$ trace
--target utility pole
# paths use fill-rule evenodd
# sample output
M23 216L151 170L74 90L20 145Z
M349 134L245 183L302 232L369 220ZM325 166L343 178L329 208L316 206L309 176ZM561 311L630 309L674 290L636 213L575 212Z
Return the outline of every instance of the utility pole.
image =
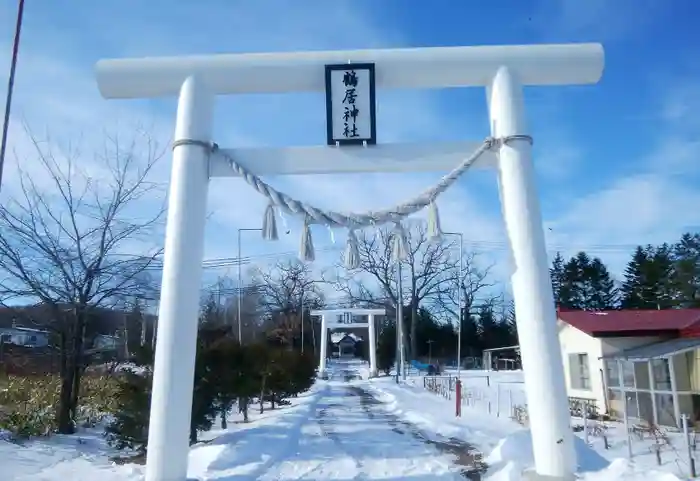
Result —
M460 379L461 373L461 356L462 334L462 314L463 308L462 304L463 276L463 250L464 242L462 233L454 232L444 232L443 235L449 235L459 237L459 259L457 291L457 300L458 324L457 329L458 333L457 338L457 378Z
M14 40L6 98L2 135L0 142L0 185L1 187L7 143L12 99L19 48L24 7L24 0L19 0Z

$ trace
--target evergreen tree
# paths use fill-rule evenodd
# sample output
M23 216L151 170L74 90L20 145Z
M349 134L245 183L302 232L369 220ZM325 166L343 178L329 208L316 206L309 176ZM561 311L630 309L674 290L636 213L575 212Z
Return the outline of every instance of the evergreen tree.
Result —
M627 309L666 309L674 307L677 303L675 299L677 297L674 293L674 284L672 276L674 265L672 257L672 249L666 243L658 247L649 245L645 247L638 246L625 270L621 291L621 307Z
M397 348L396 343L396 323L386 319L379 329L379 332L377 338L377 369L388 374L395 361Z
M503 312L502 319L503 324L507 327L507 330L511 346L519 343L518 336L517 326L514 302L510 301L505 308Z
M508 323L506 318L499 318L496 313L492 304L482 305L478 312L481 344L482 349L501 347L512 345L514 340L512 336L512 326Z
M586 253L582 251L560 267L561 273L557 281L559 292L558 305L564 308L573 309L612 309L616 307L618 294L613 280L607 268L600 258L592 258Z
M594 258L591 262L587 270L588 284L588 291L584 303L586 309L608 310L617 308L618 292L613 279L604 263L598 258Z
M461 327L461 356L463 357L480 355L483 349L479 333L479 325L474 316L465 310L462 316Z
M138 369L125 369L121 374L118 381L118 388L116 396L116 409L112 416L110 423L105 428L105 437L109 445L119 450L127 449L135 451L139 455L145 455L147 445L152 378L152 374L149 370L142 371Z
M479 333L481 348L486 349L497 347L502 347L499 342L498 324L491 305L486 304L481 306L478 311L479 329Z
M565 261L560 252L557 252L552 262L552 266L550 269L550 274L552 285L554 301L557 306L562 305L561 291L561 287L564 280L564 267Z
M692 234L686 233L681 237L680 241L673 246L673 279L676 301L680 307L696 308L700 307L700 233Z

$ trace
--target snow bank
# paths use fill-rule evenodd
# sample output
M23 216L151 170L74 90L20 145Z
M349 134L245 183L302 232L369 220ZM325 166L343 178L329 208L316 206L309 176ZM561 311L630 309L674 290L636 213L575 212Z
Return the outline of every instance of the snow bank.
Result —
M520 472L534 465L533 448L531 434L529 429L522 429L502 439L484 460L494 473L500 471L506 466L509 473ZM578 437L574 437L574 442L580 473L606 469L610 463L597 452Z
M462 379L465 386L480 395L472 405L463 405L462 416L458 419L454 413L455 400L448 400L427 391L423 387L422 377L408 378L406 383L396 384L392 378L373 379L369 384L370 389L389 411L417 427L427 434L432 433L437 437L459 439L472 445L486 455L484 460L490 467L486 480L491 481L521 481L524 470L532 469L534 463L530 432L508 418L510 404L520 404L525 397L518 379L522 372L488 373L489 381L482 372L463 372ZM633 438L634 463L622 458L628 453L623 428L616 423L607 423L610 449L604 450L602 438L591 435L588 446L581 437L583 433L576 433L574 438L579 465L580 479L588 481L679 481L687 470L684 458L680 454L681 439L669 433L674 445L663 456L664 466L657 468L648 440L642 441Z
M652 470L645 469L643 465L633 463L626 459L617 459L612 461L607 469L593 473L588 473L581 479L587 481L681 481L681 479L673 474Z

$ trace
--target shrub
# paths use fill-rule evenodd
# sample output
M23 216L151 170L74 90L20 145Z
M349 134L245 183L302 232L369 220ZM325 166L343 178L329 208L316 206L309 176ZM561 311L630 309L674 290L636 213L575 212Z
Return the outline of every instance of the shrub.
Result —
M119 377L112 375L104 375L100 376L86 376L81 383L81 395L79 399L78 413L76 421L85 427L93 427L103 421L107 415L117 410L117 401L119 390Z
M55 414L55 407L59 401L61 380L59 376L53 375L44 376L7 376L4 389L0 391L0 428L10 432L15 439L24 439L35 436L47 436L57 429ZM86 426L93 426L104 419L105 415L113 410L117 383L116 379L106 376L90 376L85 378L81 388L80 404L74 422Z
M286 397L296 395L308 389L315 379L315 358L310 354L305 355L260 343L241 347L226 331L205 327L199 331L194 384L190 432L190 443L197 442L198 432L210 429L217 415L225 416L236 398L247 409L247 399L258 396L262 405L263 398L279 404ZM105 434L109 443L118 449L131 449L140 454L146 454L147 433L150 410L150 398L152 377L149 369L140 373L135 370L126 370L119 379L111 402L105 404L113 414L113 420L107 427ZM247 410L243 417L247 420Z
M55 376L42 376L30 377L8 376L5 390L0 392L0 428L10 432L14 439L24 439L34 436L43 436L51 434L57 428L54 407L59 400L60 386L60 379Z
M119 378L112 412L113 416L112 420L105 429L105 437L110 445L120 450L130 449L144 455L146 450L149 417L152 380L150 370L138 371L134 369L125 369Z

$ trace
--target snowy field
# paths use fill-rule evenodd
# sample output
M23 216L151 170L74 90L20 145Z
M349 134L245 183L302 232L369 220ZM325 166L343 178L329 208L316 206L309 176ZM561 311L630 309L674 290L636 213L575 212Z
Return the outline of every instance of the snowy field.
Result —
M189 479L203 481L325 480L377 479L399 481L482 479L492 481L516 481L533 462L528 432L509 418L510 405L524 401L519 373L494 373L486 383L485 373L463 372L465 391L470 389L475 401L464 408L461 419L454 416L454 401L424 390L422 377L412 377L398 386L389 376L368 381L366 367L359 363L333 362L330 367L332 374L328 381L320 381L308 392L292 401L292 405L251 416L251 423L243 424L237 415L231 415L229 429L209 432L201 443L192 447L189 457ZM104 444L99 431L86 431L77 436L60 436L19 445L0 440L0 480L73 481L134 481L143 479L144 467L139 465L117 465L109 459L116 454ZM662 453L662 465L658 467L648 441L633 442L634 459L628 461L625 437L619 426L610 423L608 431L610 449L604 450L602 438L590 437L591 448L579 437L577 448L582 479L589 481L629 480L664 481L688 479L681 438L671 434L672 446Z
M484 459L491 467L489 471L491 480L517 480L518 476L505 476L505 472L518 473L533 464L529 433L511 419L512 407L526 405L521 371L462 371L463 394L467 399L463 405L461 418L455 417L455 402L452 395L446 398L425 390L422 376L410 376L398 386L389 379L378 379L371 382L373 390L388 407L418 426L429 428L445 436L467 439L486 455ZM615 422L597 423L589 421L588 445L584 441L583 418L572 418L572 425L579 427L577 449L580 468L584 479L598 481L618 479L623 480L670 481L680 479L690 479L687 447L682 433L665 431L670 444L660 447L661 466L653 447L655 443L651 438L640 439L631 435L631 459L623 424ZM499 464L508 465L502 476L494 476ZM593 428L604 426L608 447L599 430ZM605 465L610 465L607 469L596 473ZM456 375L456 372L447 371L446 375ZM694 452L696 459L700 453Z

